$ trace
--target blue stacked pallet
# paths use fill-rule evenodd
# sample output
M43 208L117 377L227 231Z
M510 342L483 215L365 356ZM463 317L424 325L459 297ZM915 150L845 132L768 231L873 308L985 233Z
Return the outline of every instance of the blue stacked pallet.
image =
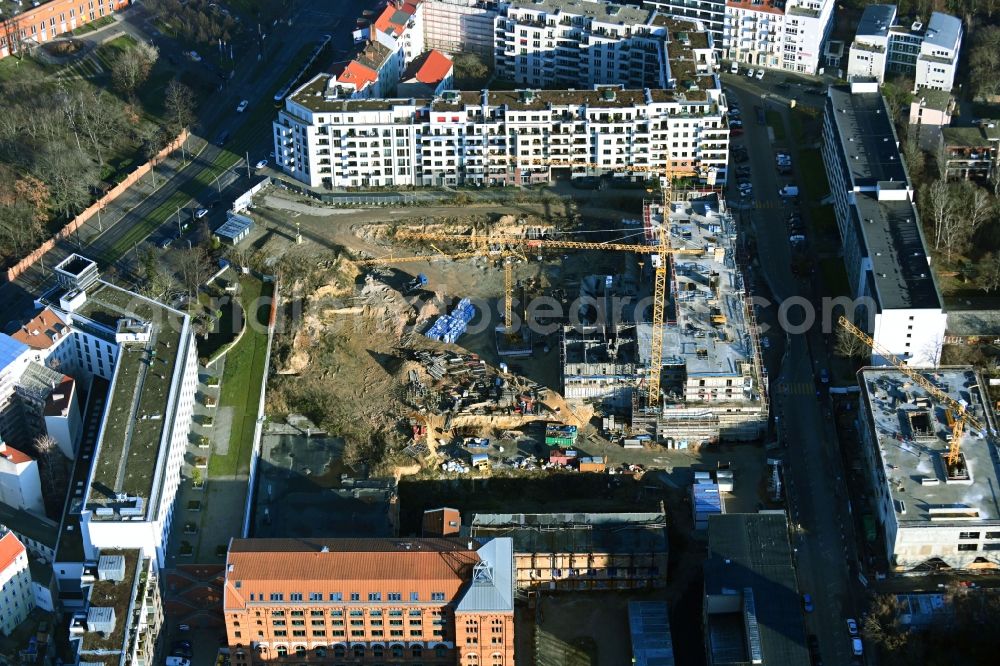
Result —
M449 315L441 315L427 331L424 335L430 339L442 341L448 343L454 343L460 336L466 332L468 324L475 315L475 309L468 298L463 298Z

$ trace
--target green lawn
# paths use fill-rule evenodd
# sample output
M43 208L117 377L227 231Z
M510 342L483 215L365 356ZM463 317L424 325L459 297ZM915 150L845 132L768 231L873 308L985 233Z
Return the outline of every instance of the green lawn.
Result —
M793 137L797 142L806 143L809 138L807 135L808 128L818 116L819 112L814 109L799 106L792 110L790 119Z
M773 129L775 141L784 141L785 137L785 126L781 115L778 111L770 110L766 112L767 124Z
M0 83L4 83L13 81L24 78L37 79L50 73L49 68L39 63L32 56L28 55L22 59L15 56L12 56L0 59Z
M185 185L182 189L177 191L143 220L137 223L111 248L100 255L99 260L104 266L113 263L145 238L191 199L201 195L206 188L212 185L216 176L230 168L240 160L248 149L264 135L270 134L270 125L276 112L270 98L296 74L315 47L312 43L303 46L278 80L277 84L245 113L247 119L244 125L234 133L230 140L209 166L203 167L192 162L183 170L189 177L193 171L200 169Z
M226 455L213 454L209 461L209 477L226 476L249 472L261 387L263 382L267 348L267 326L269 314L269 299L273 294L273 285L248 276L241 280L241 301L249 317L255 317L255 325L248 321L245 333L226 355L219 403L222 408L232 408L232 424L229 441L229 448Z
M115 21L114 14L109 14L88 23L72 31L72 35L77 36L89 33L95 31L100 28L109 25Z
M821 154L818 149L801 150L799 156L799 165L797 172L801 178L807 202L814 203L819 201L829 194L829 186Z

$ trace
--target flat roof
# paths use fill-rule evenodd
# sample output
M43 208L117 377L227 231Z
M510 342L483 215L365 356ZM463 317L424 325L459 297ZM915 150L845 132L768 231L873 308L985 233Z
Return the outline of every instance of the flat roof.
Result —
M470 536L479 539L509 537L513 540L515 553L554 553L581 552L596 553L667 552L666 516L662 513L599 513L493 514L476 513L469 524Z
M914 95L913 102L930 109L942 111L947 110L950 105L952 100L951 92L929 88L922 88Z
M799 594L788 535L787 519L783 512L753 514L717 514L708 517L708 556L705 566L705 595L736 595L748 588L753 590L753 607L763 662L769 666L801 666L809 663ZM708 614L710 632L714 614Z
M55 549L58 537L58 525L46 517L30 512L12 507L0 501L0 523L12 531L52 549Z
M669 622L667 603L658 601L629 601L628 610L633 662L637 666L673 666L675 662Z
M151 334L148 342L124 343L119 346L108 402L102 421L102 427L86 497L87 506L114 506L118 501L115 495L122 494L143 499L143 515L147 515L157 490L154 481L165 472L158 463L162 445L173 423L167 416L167 409L172 406L176 391L174 380L184 363L190 338L187 315L167 306L103 281L99 281L87 290L85 302L72 313L74 327L85 327L114 346L116 326L121 319L137 320L151 324ZM45 296L58 306L59 292Z
M908 182L908 177L897 146L898 142L889 112L880 92L857 92L852 94L849 86L831 86L828 93L827 108L833 115L841 144L845 149L850 177L854 185L867 186L883 181L893 181Z
M946 475L944 457L948 454L951 431L946 408L924 389L895 368L864 368L858 374L869 421L877 438L876 460L881 464L884 478L895 507L896 519L901 526L938 525L972 525L985 522L1000 524L1000 499L996 492L1000 485L1000 472L996 454L988 440L968 425L963 432L961 450L971 477L967 480L951 480ZM922 375L954 400L966 403L968 413L980 421L995 428L995 418L975 386L985 384L972 367L941 367ZM953 519L957 511L969 515Z
M886 37L895 20L897 9L895 5L889 4L875 4L866 6L859 21L856 33L856 37Z
M975 336L1000 337L1000 310L978 310L960 311L950 310L947 314L947 322L946 331L947 335L966 337Z
M867 255L872 265L871 274L880 306L884 309L941 309L942 302L934 273L930 267L922 232L915 208L910 201L879 200L874 192L860 192L855 195L856 204L851 213L857 216L852 222L857 225L864 241Z
M19 357L30 349L28 345L4 333L0 333L0 371L4 370Z
M978 126L970 127L961 127L945 126L941 128L943 140L946 147L989 147L991 142L983 128Z
M101 556L123 555L125 562L125 572L123 581L105 580L97 580L92 584L89 599L88 608L113 608L115 616L114 630L108 635L88 631L83 634L80 651L82 661L89 660L86 652L113 651L118 652L125 646L126 632L132 620L131 608L136 596L136 588L141 570L139 566L141 559L139 550L101 550Z
M541 12L551 14L561 13L578 16L583 16L604 23L620 25L644 25L648 23L652 23L655 17L659 16L655 10L647 10L631 5L619 5L604 1L598 2L587 0L530 0L529 2L517 3L512 4L508 9L520 12L526 11Z

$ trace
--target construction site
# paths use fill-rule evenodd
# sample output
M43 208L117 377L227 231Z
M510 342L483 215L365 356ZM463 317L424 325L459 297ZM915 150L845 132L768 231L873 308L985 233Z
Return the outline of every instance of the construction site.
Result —
M501 206L383 211L336 211L271 195L262 198L257 213L276 230L288 226L289 211L311 243L280 251L285 264L311 252L316 269L286 275L286 318L275 344L276 379L268 387L268 414L303 413L348 441L345 458L352 459L351 438L377 473L440 475L559 468L635 472L607 457L608 447L632 450L696 449L705 444L759 440L767 425L768 402L754 315L745 286L736 224L714 189L678 191L668 207L633 188L610 206L608 195L587 200L549 199L543 204ZM573 437L550 444L542 423L573 427ZM274 237L256 245L265 253ZM549 455L555 448L570 454Z

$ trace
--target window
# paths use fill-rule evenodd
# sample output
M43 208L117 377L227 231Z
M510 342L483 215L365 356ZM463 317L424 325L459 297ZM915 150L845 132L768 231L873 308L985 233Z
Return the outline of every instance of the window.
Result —
M431 592L431 601L445 601L445 594L442 592Z
M273 620L272 622L273 626L285 626L286 624L285 620L281 619L283 620Z
M342 601L342 593L340 592L333 592L329 594L329 601Z
M283 601L283 594L281 593L271 593L270 596L270 601Z
M387 596L387 601L402 601L402 594L397 592L390 592Z
M324 616L324 612L320 610L314 610L310 612L310 616L313 617L322 617Z
M287 647L283 645L279 645L276 647L276 651L279 657L286 657L287 655Z
M303 630L293 630L293 636L296 637L305 637L307 631Z
M343 617L343 610L338 609L336 610L332 610L329 614L333 617Z
M988 539L1000 539L1000 532L986 532L985 534L985 538Z
M350 596L350 600L353 601L360 601L360 593L354 592L352 592Z
M958 544L957 551L976 551L978 548L978 544Z
M381 593L379 592L372 592L368 594L368 601L381 601L382 597Z
M960 532L959 539L967 540L978 539L980 538L980 532Z
M414 602L419 601L419 592L411 592L410 595L410 601Z
M299 610L295 611L291 611L291 616L296 617L302 617L303 615L303 611Z
M287 636L287 632L284 630L275 630L273 633L275 637L283 637Z
M299 645L295 646L295 653L297 657L303 657L305 654L305 647L302 645Z
M322 593L318 593L314 592L309 594L309 601L322 601L323 597Z

